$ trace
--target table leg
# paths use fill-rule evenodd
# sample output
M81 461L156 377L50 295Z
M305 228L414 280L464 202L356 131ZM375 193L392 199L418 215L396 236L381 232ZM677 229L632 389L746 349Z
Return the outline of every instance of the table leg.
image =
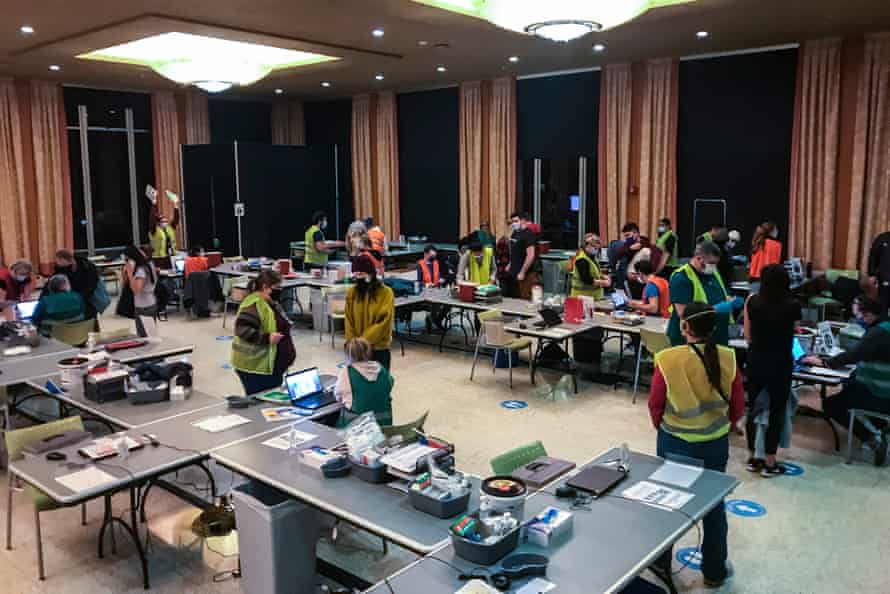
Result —
M820 392L821 409L821 413L823 417L828 424L833 434L835 446L835 451L840 451L840 444L839 435L832 419L827 415L825 404L827 397L827 384L822 384Z

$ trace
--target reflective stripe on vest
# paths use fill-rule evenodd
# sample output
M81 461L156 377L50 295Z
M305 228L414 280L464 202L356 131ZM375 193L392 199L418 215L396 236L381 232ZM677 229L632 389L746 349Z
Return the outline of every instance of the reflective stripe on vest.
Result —
M667 400L661 424L663 430L688 442L710 441L727 435L730 428L729 405L711 385L702 361L689 344L664 350L655 355L655 362L665 381L667 388ZM721 374L721 386L729 399L737 370L734 351L726 347L718 346Z
M684 273L689 280L693 287L693 296L692 301L714 305L709 302L702 283L696 272L689 264L685 264L676 270L671 276L672 279L674 275ZM714 275L723 293L723 301L729 296L719 271L715 270ZM735 324L734 317L731 313L729 316L729 325ZM673 311L673 305L671 305L671 311Z
M428 263L425 259L421 259L417 263L421 268L424 284L427 285L438 284L440 279L440 274L439 263L437 259L433 261L433 268L431 273Z
M493 255L493 248L489 247L485 247L482 252L482 263L478 262L471 252L468 257L469 281L481 285L488 284L491 277L491 262Z
M316 265L326 265L328 262L328 253L317 250L315 246L314 236L317 231L321 231L319 225L312 225L307 230L304 237L305 245L304 263Z
M571 296L588 296L597 299L602 299L604 293L603 288L598 286L585 284L580 275L577 264L578 260L583 260L589 263L591 278L594 280L601 278L601 272L597 262L596 263L583 249L578 252L576 256L572 274L572 281Z
M677 266L679 262L678 257L678 246L679 242L676 237L673 231L669 229L664 232L656 241L656 246L663 251L667 251L665 247L668 240L673 236L675 240L673 249L667 262L667 265L673 267Z

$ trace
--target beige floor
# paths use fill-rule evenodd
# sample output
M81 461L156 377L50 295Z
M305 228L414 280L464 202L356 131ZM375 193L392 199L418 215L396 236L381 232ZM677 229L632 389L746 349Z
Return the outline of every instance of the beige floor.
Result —
M885 565L890 549L890 471L860 462L848 467L833 451L827 426L819 419L798 418L795 423L794 445L784 456L802 465L806 472L802 477L765 480L750 475L742 469L746 454L742 440L735 437L729 471L743 481L735 496L760 502L769 510L764 518L746 519L730 515L730 553L737 575L720 593L793 594L849 592L883 594L890 592ZM429 409L428 431L456 442L459 467L486 475L490 457L535 438L543 440L550 454L583 463L601 451L624 442L643 452L654 452L655 434L649 420L644 396L634 406L629 389L614 390L582 381L580 393L567 401L544 401L529 384L527 373L517 372L514 391L508 390L506 372L481 369L474 383L468 380L471 355L450 351L440 354L429 346L408 343L405 356L393 353L396 422L411 420ZM14 551L0 550L0 593L142 592L138 566L130 544L121 544L118 557L96 558L96 531L102 513L97 503L91 508L89 527L81 527L76 510L61 510L44 515L44 539L48 580L37 582L31 511L24 497L17 497L14 512ZM232 542L195 543L187 528L197 510L158 490L149 504L153 551L150 559L154 592L240 592L238 582L213 583L213 574L233 567L235 559L218 554L232 551ZM220 397L241 391L233 371L224 368L231 342L215 340L225 333L218 318L190 322L176 315L160 326L162 335L191 339L198 347L193 357L197 388ZM385 557L372 551L375 541L350 534L338 549L324 543L319 550L326 558L342 556L346 565L365 576L381 575L412 558L402 550ZM316 332L296 330L297 364L332 371L343 355L331 349L327 334L321 343ZM700 573L685 569L676 577L680 592L704 592ZM530 403L526 410L506 410L498 404L506 398L522 398ZM0 519L5 523L6 477L2 477ZM681 546L695 545L695 530L681 541ZM120 498L115 505L123 513L127 502ZM552 384L559 378L551 373L545 376ZM803 393L804 400L812 400L815 394ZM113 318L105 326L120 325Z

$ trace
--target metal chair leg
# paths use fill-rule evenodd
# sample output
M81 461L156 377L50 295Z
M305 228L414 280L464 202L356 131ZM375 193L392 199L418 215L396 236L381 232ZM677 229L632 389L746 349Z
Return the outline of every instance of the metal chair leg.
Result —
M34 507L35 527L37 557L39 576L39 580L45 580L45 573L42 542L41 534L40 513L37 507Z
M852 463L853 453L853 433L856 417L855 409L852 409L849 414L850 417L848 429L846 458L845 463L850 464Z
M475 369L477 362L480 348L481 338L480 336L477 340L477 344L475 349L473 361L471 368L470 381L473 381Z
M509 377L509 386L512 391L513 388L513 374L512 359L513 351L509 347L506 351L508 361Z
M12 550L12 525L13 503L13 495L15 479L14 474L10 471L8 471L8 496L6 526L6 550Z
M638 390L640 373L642 353L643 349L641 343L637 349L637 353L634 386L634 390L633 394L632 403L635 404L637 399Z
M87 524L87 514L86 503L81 504L81 520L82 526L86 526Z
M529 364L531 384L533 385L535 384L534 371L534 362L533 360L534 356L533 349L533 344L530 344L528 348L529 348Z

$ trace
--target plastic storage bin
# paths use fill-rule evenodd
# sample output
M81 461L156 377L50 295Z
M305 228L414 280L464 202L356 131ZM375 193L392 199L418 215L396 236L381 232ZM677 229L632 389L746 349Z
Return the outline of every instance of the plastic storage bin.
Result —
M413 507L418 510L436 517L443 519L451 518L465 511L468 507L470 499L470 491L463 496L445 501L440 500L429 497L417 490L411 489L409 493L410 500Z
M452 533L450 535L457 556L481 566L493 565L518 547L520 537L521 527L517 526L514 530L507 534L500 540L495 543L488 545L472 541Z
M386 466L382 465L378 467L372 467L361 464L353 460L349 460L352 465L352 473L363 481L374 484L382 484L390 482L392 478Z
M257 482L250 482L234 488L233 493L242 574L241 587L246 594L301 594L314 592L316 579L315 565L319 520L316 510L297 502L281 491Z

